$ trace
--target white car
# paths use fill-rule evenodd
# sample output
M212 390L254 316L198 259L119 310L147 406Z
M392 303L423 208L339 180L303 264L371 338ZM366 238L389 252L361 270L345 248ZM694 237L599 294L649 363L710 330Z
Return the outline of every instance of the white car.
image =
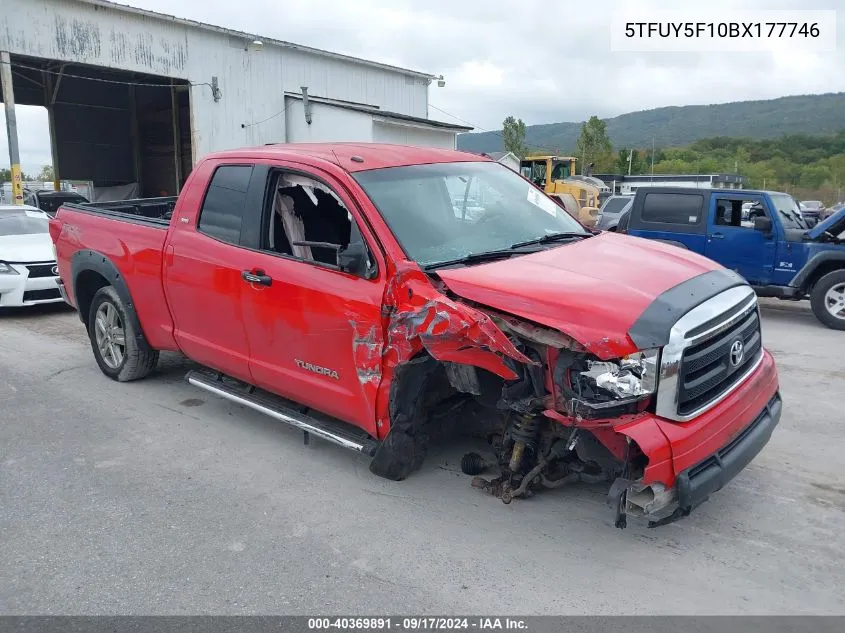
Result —
M24 306L64 301L57 286L58 272L54 248L48 229L49 216L39 209L24 205L0 205L0 307Z

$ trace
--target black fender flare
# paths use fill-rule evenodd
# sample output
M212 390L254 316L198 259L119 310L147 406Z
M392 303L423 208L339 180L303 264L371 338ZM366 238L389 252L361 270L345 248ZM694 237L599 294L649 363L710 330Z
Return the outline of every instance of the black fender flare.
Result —
M842 268L845 268L845 251L828 251L818 253L812 256L804 266L793 278L788 285L802 290L806 287L816 271L820 266L829 262L837 262L841 263Z
M139 343L147 345L147 342L128 287L123 276L117 267L107 256L93 250L81 249L73 254L71 258L71 276L74 294L78 309L79 305L78 281L81 274L86 271L92 271L99 274L114 288L122 302L127 316L132 322L136 334L135 338ZM88 314L84 314L85 310L77 309L78 314L81 321L87 326Z

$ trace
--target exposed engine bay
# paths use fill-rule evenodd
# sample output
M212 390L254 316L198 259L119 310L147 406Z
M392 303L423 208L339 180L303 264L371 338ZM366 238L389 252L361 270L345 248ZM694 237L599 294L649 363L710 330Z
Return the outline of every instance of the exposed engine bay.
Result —
M474 410L473 417L481 420L494 460L486 459L477 453L467 453L462 461L463 473L474 476L471 486L486 491L508 504L515 499L532 497L543 489L553 489L578 482L605 483L611 488L611 505L615 505L617 527L625 527L627 512L639 510L653 520L655 509L671 514L671 495L661 498L648 487L638 485L648 460L634 441L612 428L653 407L659 358L658 350L649 350L611 361L599 359L564 334L505 315L484 310L530 364L505 357L504 362L517 378L508 381L489 371L467 364L418 359L432 378L418 381L412 392L417 408L425 392L427 414L400 407L405 398L396 397L393 419L407 426L415 447L403 447L402 454L419 465L430 430L421 428L447 415L464 423L469 407ZM378 455L370 469L385 476ZM643 490L645 499L628 498L628 491ZM500 473L492 478L480 476L495 467Z
M615 362L603 361L585 352L557 349L516 336L511 339L517 348L537 364L530 366L509 364L521 378L504 385L496 406L505 413L505 425L492 437L491 445L501 472L493 479L481 478L474 467L479 460L464 460L463 471L475 476L471 485L489 492L507 504L516 498L532 496L542 489L552 489L577 482L596 483L635 479L642 476L644 457L635 444L608 428L610 420L642 411L647 407L656 386L657 354L638 354ZM623 528L625 511L620 507L617 512L617 525ZM561 419L551 419L545 412L550 409L565 414ZM554 356L551 386L545 379Z

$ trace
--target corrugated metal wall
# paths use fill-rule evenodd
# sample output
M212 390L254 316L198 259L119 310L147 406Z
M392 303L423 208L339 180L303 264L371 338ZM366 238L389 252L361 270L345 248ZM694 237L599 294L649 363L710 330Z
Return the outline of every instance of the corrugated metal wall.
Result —
M70 0L26 0L0 16L0 48L14 54L86 64L189 80L193 85L190 95L194 158L216 150L285 140L285 91L298 91L306 84L311 95L377 105L383 109L421 117L427 117L427 80L416 76L266 43L262 51L246 51L247 40L161 18L147 16L111 7ZM222 98L215 103L209 85L213 76L217 76Z
M319 142L328 139L339 142L367 142L372 141L372 117L368 114L344 109L314 102L311 103L312 122L309 126L306 121L303 104L301 100L288 97L287 118L286 125L288 142Z
M444 149L455 149L456 141L456 135L452 132L419 127L412 125L405 125L398 123L373 121L373 140L376 142L433 147Z

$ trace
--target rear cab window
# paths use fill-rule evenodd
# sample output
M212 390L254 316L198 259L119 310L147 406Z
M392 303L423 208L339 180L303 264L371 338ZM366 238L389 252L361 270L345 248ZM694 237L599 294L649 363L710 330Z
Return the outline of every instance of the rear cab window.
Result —
M700 194L680 193L666 193L650 192L645 194L643 204L641 218L643 222L688 226L693 226L699 224L702 218L704 197Z
M253 169L253 165L222 165L215 170L204 198L198 221L198 230L211 237L235 245L239 244L248 191Z

